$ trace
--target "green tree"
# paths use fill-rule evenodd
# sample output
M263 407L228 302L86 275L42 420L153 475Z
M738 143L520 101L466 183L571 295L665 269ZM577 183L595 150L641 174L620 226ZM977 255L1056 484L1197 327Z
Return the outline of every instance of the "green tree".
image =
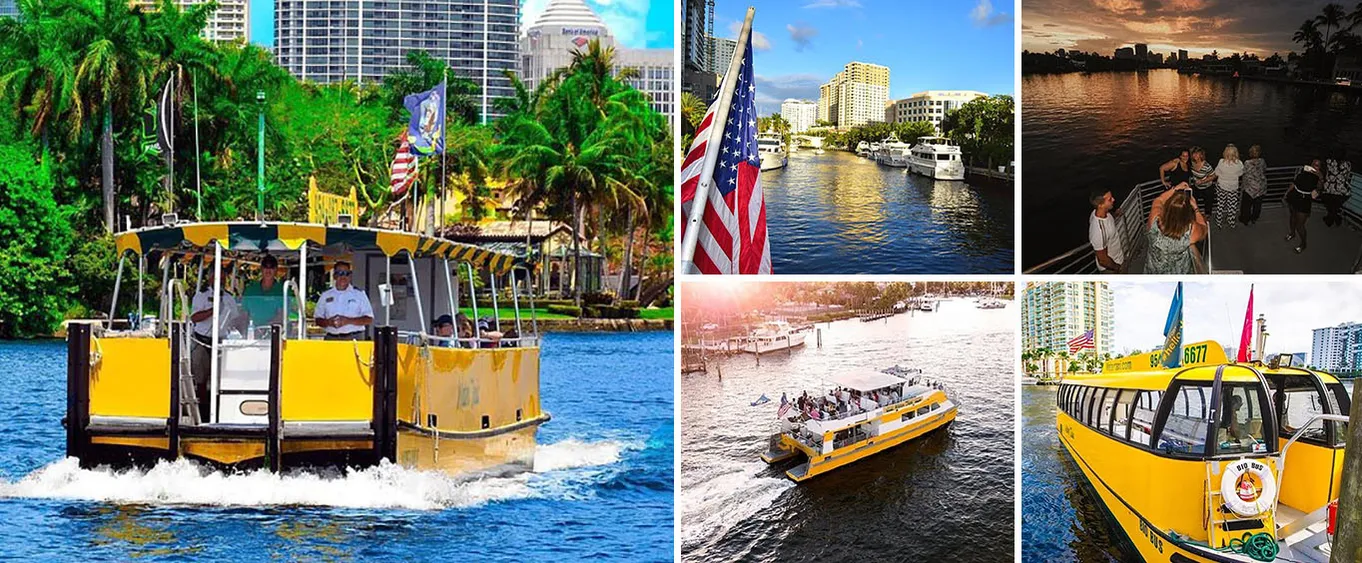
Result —
M24 145L0 144L0 338L47 334L61 319L69 304L69 281L64 264L73 238L68 220L71 210L57 204L53 195L52 176L34 162L32 148Z
M951 140L959 144L968 161L974 164L982 164L991 168L996 164L1010 162L1014 154L1014 140L1015 106L1013 98L1007 94L974 99L943 117L941 128Z

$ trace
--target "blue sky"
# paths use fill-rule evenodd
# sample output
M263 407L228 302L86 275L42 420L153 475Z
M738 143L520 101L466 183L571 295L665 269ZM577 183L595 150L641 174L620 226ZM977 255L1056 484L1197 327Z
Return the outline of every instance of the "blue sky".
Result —
M670 0L585 0L610 27L620 44L636 48L671 48L674 44L674 2ZM251 42L268 47L273 46L273 18L274 0L250 0ZM522 4L522 22L529 22L546 7L548 0L525 0Z
M760 111L763 115L778 111L779 102L790 97L817 100L819 86L853 60L890 67L890 96L896 100L924 90L975 90L991 94L1014 94L1015 28L1012 0L718 0L716 4L715 35L736 38L748 5L755 7L753 48Z

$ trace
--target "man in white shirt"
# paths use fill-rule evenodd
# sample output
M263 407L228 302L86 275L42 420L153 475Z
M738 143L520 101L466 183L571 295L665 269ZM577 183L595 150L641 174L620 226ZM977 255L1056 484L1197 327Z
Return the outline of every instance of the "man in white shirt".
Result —
M1089 241L1095 251L1097 267L1101 273L1125 273L1125 257L1117 219L1121 217L1121 210L1115 208L1115 200L1109 189L1092 194L1090 201L1094 209L1089 222Z
M337 261L333 269L334 287L321 294L314 310L314 318L319 326L324 327L326 340L363 340L365 333L365 327L371 325L373 320L373 310L367 294L350 284L353 271L348 261Z
M190 321L193 325L193 342L191 346L191 372L194 382L196 397L199 403L201 421L211 420L211 403L209 396L209 381L211 374L211 361L212 331L214 311L214 285L212 268L204 268L205 275L199 292L192 297ZM233 327L237 309L236 300L223 288L221 296L221 310L218 314L220 323L219 338L223 338L228 330Z

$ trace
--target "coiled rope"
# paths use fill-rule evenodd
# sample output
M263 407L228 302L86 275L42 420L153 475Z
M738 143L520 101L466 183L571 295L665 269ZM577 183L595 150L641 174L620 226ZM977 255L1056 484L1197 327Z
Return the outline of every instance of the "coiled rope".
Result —
M1229 546L1230 551L1243 554L1257 561L1269 562L1274 561L1279 551L1278 544L1275 537L1270 534L1261 532L1257 533L1245 532L1241 538L1230 539Z

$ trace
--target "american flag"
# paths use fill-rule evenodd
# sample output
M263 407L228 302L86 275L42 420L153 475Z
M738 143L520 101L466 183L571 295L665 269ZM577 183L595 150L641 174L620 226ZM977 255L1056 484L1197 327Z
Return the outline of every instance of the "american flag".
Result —
M1088 330L1079 336L1075 337L1067 342L1070 353L1075 353L1079 350L1084 349L1095 349L1094 342L1094 330Z
M406 191L416 179L418 160L411 150L410 144L404 134L392 164L390 187L393 194L400 194Z
M760 179L760 159L756 142L757 118L752 62L751 38L749 32L741 58L734 61L739 67L727 116L721 123L715 123L720 100L713 101L698 130L683 164L682 179L683 240L688 223L692 202L700 188L706 162L717 159L701 219L694 227L699 230L692 260L698 270L705 274L771 274L771 262L764 201ZM710 145L711 127L720 127L722 138L718 146Z

